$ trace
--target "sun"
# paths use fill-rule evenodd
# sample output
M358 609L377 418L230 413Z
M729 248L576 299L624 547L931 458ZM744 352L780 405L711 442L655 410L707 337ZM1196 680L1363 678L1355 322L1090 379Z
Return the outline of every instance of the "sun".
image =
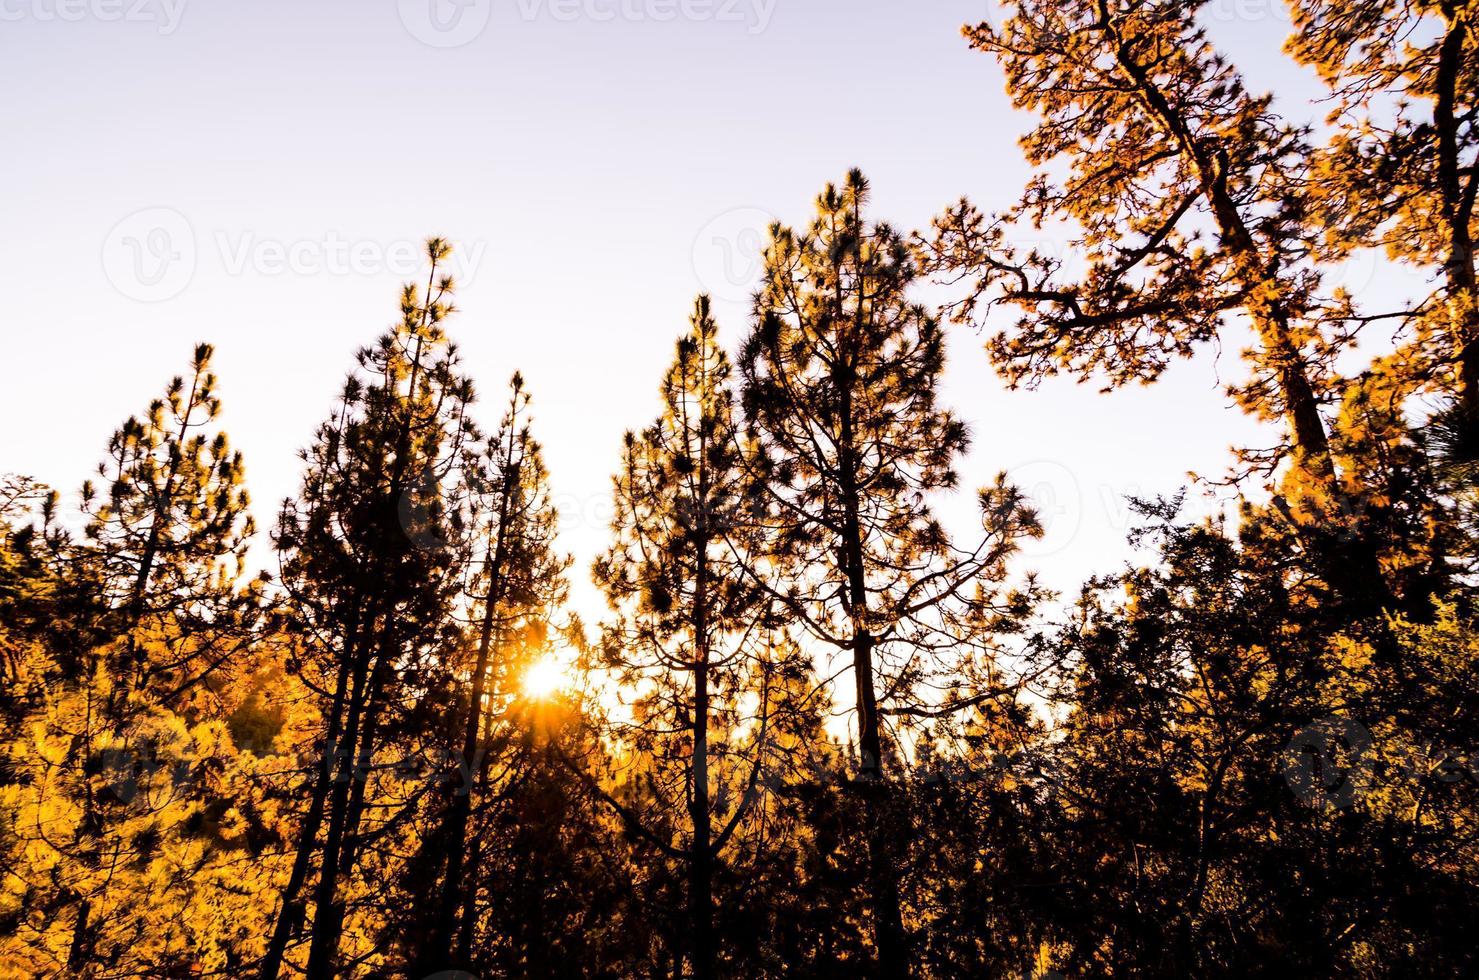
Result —
M551 698L565 686L567 679L567 674L563 665L552 657L545 657L529 667L523 675L522 686L526 695L534 699L543 700Z

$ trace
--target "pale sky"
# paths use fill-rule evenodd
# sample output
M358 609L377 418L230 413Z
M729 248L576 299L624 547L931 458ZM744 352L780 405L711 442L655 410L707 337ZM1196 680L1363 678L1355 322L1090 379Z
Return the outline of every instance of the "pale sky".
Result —
M0 270L6 298L0 320L9 361L0 390L0 472L26 473L70 493L90 473L114 426L148 404L201 340L215 344L226 431L244 454L258 522L265 528L300 476L296 453L328 410L354 353L396 319L399 284L422 275L419 241L439 233L459 246L460 312L448 325L483 393L482 422L496 423L504 384L516 368L528 379L575 569L576 604L589 618L602 610L586 572L607 538L609 483L624 430L646 424L657 410L657 385L697 292L710 291L731 349L746 331L754 254L769 216L804 225L820 188L859 165L874 185L874 216L911 230L966 192L985 208L1009 205L1028 176L1014 141L1029 123L1010 109L994 61L964 45L958 27L995 14L986 0L0 0ZM1009 469L1043 502L1050 534L1019 563L1065 591L1127 556L1125 493L1173 493L1191 470L1220 476L1232 443L1269 441L1227 404L1217 381L1241 374L1236 345L1172 370L1158 386L1098 397L1096 386L1057 381L1034 393L1006 393L991 372L975 332L954 330L945 400L973 425L974 451L961 468L965 492L941 505L949 524L969 535L974 487ZM1314 118L1312 78L1278 55L1288 16L1272 0L1220 0L1207 14L1256 89L1274 88L1289 115ZM1353 271L1358 288L1371 282L1371 267Z

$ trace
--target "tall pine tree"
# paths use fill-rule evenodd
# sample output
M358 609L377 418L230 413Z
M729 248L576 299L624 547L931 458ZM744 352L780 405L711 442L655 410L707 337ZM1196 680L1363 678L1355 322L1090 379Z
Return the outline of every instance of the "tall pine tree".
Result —
M803 235L777 225L765 254L764 282L755 302L755 325L742 350L743 405L754 446L748 464L769 511L771 550L778 576L768 576L770 590L814 641L851 659L866 823L856 831L866 843L877 955L885 976L908 976L909 954L898 889L900 828L888 826L885 776L893 753L884 730L885 717L945 709L998 693L950 691L960 656L983 650L993 632L1013 628L1029 597L1002 589L1007 562L1024 536L1039 532L1035 517L1003 478L979 494L985 534L968 548L957 548L930 511L929 495L958 486L954 465L969 443L966 425L936 401L944 363L944 341L937 321L907 296L919 273L907 243L891 227L864 218L869 186L855 170L841 186L829 186L817 200L817 216ZM926 684L946 689L946 704L924 696ZM984 631L964 628L973 608Z
M614 480L614 545L596 565L595 576L619 616L604 637L605 660L620 682L636 691L632 739L637 763L645 768L646 801L623 812L647 826L646 835L684 864L693 976L714 978L720 953L715 936L714 867L753 802L767 740L777 625L748 565L755 561L758 543L750 509L730 383L731 365L719 342L708 296L701 296L661 387L663 413L650 427L626 437L622 469ZM676 847L660 837L658 827L682 828Z
M468 557L466 534L442 488L456 484L478 434L467 412L474 395L471 383L459 373L459 354L443 330L455 284L440 273L451 247L435 238L426 245L430 269L425 288L404 287L400 321L373 346L360 351L339 405L305 455L308 466L300 499L285 502L276 533L293 626L308 647L305 679L311 674L322 695L324 757L303 774L307 798L297 835L296 854L260 975L266 980L278 976L292 939L306 927L309 947L304 967L309 977L325 980L339 971L339 949L352 903L364 888L356 870L368 834L367 807L389 762L376 755L402 730L414 736L428 724L415 718L438 672L462 640L454 609ZM394 818L374 808L379 827Z

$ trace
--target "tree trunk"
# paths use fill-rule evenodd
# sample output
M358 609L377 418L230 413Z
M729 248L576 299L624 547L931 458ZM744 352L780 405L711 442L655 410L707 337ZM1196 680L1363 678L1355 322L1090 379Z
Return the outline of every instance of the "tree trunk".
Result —
M692 785L690 813L693 834L690 856L689 906L694 948L693 960L695 980L713 980L716 958L712 886L712 865L713 861L708 762L708 736L710 705L709 578L708 553L710 507L707 436L701 425L699 434L697 506L695 536L695 580L693 620L695 662L693 675L694 701L692 720Z
M356 650L354 655L343 751L331 789L328 826L321 853L319 882L315 894L315 910L307 973L308 980L331 980L340 932L342 909L337 901L339 870L348 817L350 788L356 778L361 749L360 738L367 697L366 688L370 679L371 650Z
M1318 560L1328 585L1351 608L1354 616L1360 619L1392 606L1392 598L1382 573L1376 547L1360 524L1362 501L1349 499L1340 481L1304 354L1295 342L1291 326L1293 318L1276 266L1262 255L1229 186L1230 164L1226 151L1197 138L1183 112L1174 107L1144 66L1139 64L1104 4L1100 4L1101 15L1116 35L1116 59L1135 89L1143 105L1194 167L1223 244L1231 258L1233 276L1249 299L1245 308L1254 325L1282 395L1284 416L1290 431L1295 466L1307 475L1325 498L1316 505L1327 523L1336 523L1335 534L1320 533Z
M476 785L481 774L483 752L480 738L497 607L502 595L508 544L508 526L521 477L522 461L511 460L504 475L499 502L498 525L490 559L484 609L469 705L463 728L460 765L467 784L450 800L445 829L447 860L440 901L426 945L427 964L433 970L467 966L465 951L471 948L470 936L458 943L459 921L470 922L475 886L466 886L463 879L477 873L476 860L464 869L467 833ZM512 458L514 430L510 424L509 453Z
M1458 140L1457 97L1469 31L1468 20L1460 15L1450 19L1439 54L1435 85L1434 127L1438 154L1438 181L1449 237L1446 270L1450 294L1464 314L1462 322L1454 325L1458 378L1457 408L1465 440L1479 439L1479 311L1471 225L1475 200L1464 187Z
M472 950L477 920L478 873L480 866L483 842L481 836L474 836L467 862L467 885L460 890L461 911L456 930L453 951L454 962L464 964L470 971L472 964Z
M874 919L875 944L877 949L879 977L883 980L906 980L911 976L908 937L903 926L896 859L896 832L888 823L892 795L887 783L881 781L864 787L864 811L868 850L870 888Z
M709 706L707 651L704 651L695 674L695 701L692 731L693 745L693 784L690 811L693 833L690 857L689 906L693 935L693 963L695 980L713 980L716 955L713 920L711 818L710 814L707 735Z
M71 941L67 963L68 970L79 973L91 954L91 937L90 922L91 902L84 898L79 904Z
M852 371L845 371L840 384L842 431L839 457L844 516L842 565L847 574L850 611L853 623L853 660L859 722L860 781L864 805L864 834L868 857L868 878L879 972L887 980L909 978L908 938L903 927L896 868L892 856L890 836L885 833L882 819L886 806L887 787L885 783L881 726L874 677L874 638L870 630L867 585L859 510L851 395Z
M338 757L344 704L349 676L350 657L343 657L340 662L326 736L325 755L318 766L308 811L299 834L297 851L289 880L284 890L277 920L259 971L259 980L277 980L290 935L294 925L302 919L305 907L299 896L308 876L319 831L322 827L325 805ZM348 645L353 648L358 634L358 621L348 631Z

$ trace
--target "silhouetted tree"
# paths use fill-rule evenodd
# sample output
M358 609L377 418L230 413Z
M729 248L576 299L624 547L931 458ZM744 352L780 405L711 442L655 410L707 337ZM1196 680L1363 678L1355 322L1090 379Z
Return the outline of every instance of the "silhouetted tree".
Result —
M408 284L401 299L401 321L370 348L362 350L333 417L321 426L305 457L308 466L300 499L285 502L276 533L293 626L307 644L314 684L322 693L324 759L303 776L308 801L297 834L297 853L270 944L259 972L264 979L278 976L291 936L304 925L309 877L316 868L307 970L313 979L334 976L349 898L340 890L352 885L363 840L367 789L377 781L377 750L418 706L417 695L436 688L424 674L441 669L462 639L453 611L468 558L466 532L440 491L464 465L476 431L466 411L473 398L472 384L458 373L458 353L443 331L454 283L438 274L450 247L434 238L426 245L431 268L424 291Z
M857 170L840 186L829 186L817 200L817 216L804 235L776 225L766 251L763 283L741 359L755 493L765 495L776 572L763 580L812 639L850 658L855 687L862 789L869 803L859 835L867 842L877 955L884 976L907 976L910 959L899 899L896 853L905 829L887 826L885 716L919 711L921 686L954 687L948 668L988 645L993 634L1012 627L1029 604L1027 595L1002 589L1007 563L1021 538L1039 532L1034 516L1004 479L979 493L985 535L968 549L956 549L930 511L927 494L956 487L955 460L968 446L967 426L935 401L944 361L944 341L936 321L906 295L918 272L905 240L886 225L866 222L867 183ZM995 697L997 691L974 691L966 699ZM972 610L982 615L972 626L965 615Z
M454 743L448 756L457 760L457 784L441 815L442 825L427 843L446 856L439 896L431 901L432 915L428 934L421 940L425 969L470 968L477 916L478 884L482 879L481 854L488 831L468 837L475 811L495 803L500 784L517 777L506 756L511 748L521 745L523 728L506 717L518 693L518 683L532 661L545 654L553 620L565 600L568 559L554 550L557 526L540 445L531 436L528 423L529 396L518 374L512 379L508 408L481 461L478 480L469 488L468 505L476 567L466 598L471 619L468 642L475 650L456 701Z
M776 669L776 623L769 617L762 592L744 566L756 560L757 540L749 509L729 384L730 364L719 344L708 298L701 296L661 387L664 412L649 428L626 436L622 471L615 477L614 545L595 566L595 576L619 617L607 630L603 658L621 683L637 691L630 737L646 791L636 809L624 808L662 852L685 863L692 975L707 980L716 972L714 866L749 809L762 768L772 700L771 672ZM674 846L667 838L679 828L683 842Z
M37 970L169 972L196 958L224 963L232 950L199 914L205 906L230 907L250 923L255 894L226 898L219 886L242 826L221 819L231 792L222 785L233 752L224 722L234 705L227 681L246 676L257 620L259 592L243 575L242 560L252 531L240 457L215 427L220 408L208 345L198 346L189 377L176 377L142 419L130 418L113 436L99 474L109 485L102 495L89 482L81 492L86 527L78 537L60 529L55 496L41 504L40 527L8 538L7 546L32 582L6 610L7 633L45 611L49 643L13 666L21 712L7 748L9 833L5 842L19 904L8 911L27 963ZM155 905L138 901L141 893L161 896Z

